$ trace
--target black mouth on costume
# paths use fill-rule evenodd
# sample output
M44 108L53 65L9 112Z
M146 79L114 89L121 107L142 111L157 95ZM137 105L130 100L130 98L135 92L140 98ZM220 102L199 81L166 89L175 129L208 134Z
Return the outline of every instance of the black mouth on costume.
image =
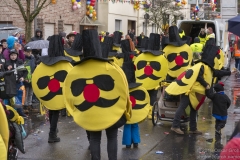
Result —
M187 63L184 63L180 66L177 65L169 70L174 71L181 69L179 68L185 67L189 65L189 62L185 62Z
M80 104L79 105L75 105L76 108L82 112L86 111L92 107L95 106L103 108L107 108L113 106L118 101L120 97L117 98L112 100L105 99L100 97L96 102L90 103L92 102L87 102L86 100Z
M138 110L144 108L147 104L148 103L144 104L137 104L133 107L131 108L134 110Z
M46 95L42 97L39 98L43 100L45 101L48 101L55 97L57 95L62 95L62 88L61 88L56 92L50 92Z
M176 80L176 83L180 86L186 86L188 85L184 83L180 80Z
M149 75L149 76L144 74L144 75L137 77L138 79L142 80L146 78L149 78L153 80L157 80L161 78L162 77L158 77L152 74L153 75Z

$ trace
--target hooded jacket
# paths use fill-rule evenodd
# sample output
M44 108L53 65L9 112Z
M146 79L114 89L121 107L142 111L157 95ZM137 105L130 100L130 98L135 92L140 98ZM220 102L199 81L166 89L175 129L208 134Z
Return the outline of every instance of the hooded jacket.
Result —
M42 36L43 38L42 31L40 29L36 29L35 32L34 38L33 36L31 39L31 41L42 40L43 40ZM37 35L37 32L40 32L40 36Z

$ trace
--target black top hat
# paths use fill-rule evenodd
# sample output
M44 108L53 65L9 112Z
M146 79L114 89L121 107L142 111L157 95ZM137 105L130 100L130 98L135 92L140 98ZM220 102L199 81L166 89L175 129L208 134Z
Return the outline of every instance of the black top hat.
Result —
M169 29L169 40L168 44L178 47L183 45L187 42L186 41L181 39L179 35L179 32L177 26L170 26Z
M82 35L78 33L77 33L74 40L72 45L71 48L65 48L65 50L69 55L74 56L78 56L82 55L82 46L83 44L82 39Z
M110 61L109 59L105 58L103 58L102 53L102 51L100 43L98 36L97 30L93 29L91 30L83 30L82 34L83 42L83 54L84 58L80 61L75 63L75 64L79 64L87 60L92 59L103 61L107 61L106 62Z
M109 46L110 45L104 42L100 42L101 46L102 56L104 58L108 58L109 52L109 48L110 50Z
M137 37L138 45L135 47L140 51L145 50L146 47L147 49L148 41L149 38L145 36L142 38L142 36L138 36L140 37Z
M103 42L107 44L109 48L109 50L107 51L109 51L108 55L109 57L113 57L117 55L117 51L113 51L112 49L113 43L113 37L106 36L105 35L104 40Z
M214 59L219 53L219 47L212 45L206 45L203 51L201 58L201 62L205 63L207 65L213 69L214 67Z
M121 43L122 53L119 53L117 56L117 58L124 58L125 57L124 54L128 54L132 55L137 56L137 53L135 51L131 51L130 44L130 40L126 39L124 40L122 40Z
M114 33L113 40L113 44L114 46L119 47L121 46L120 41L121 43L122 32L116 31Z
M54 64L60 61L66 61L71 62L72 60L71 58L64 55L64 48L62 42L62 37L58 35L53 35L53 36L48 37L49 41L48 56L44 56L40 57L41 62L45 64L45 65L49 65L49 66Z
M151 32L150 37L148 40L148 44L146 49L141 51L144 53L147 52L153 53L152 54L157 56L158 55L162 54L163 52L160 51L160 35L158 34L152 33Z
M125 74L129 85L129 89L135 88L141 85L141 83L136 83L135 72L134 64L133 63L131 59L129 54L127 53L125 54L124 55L124 62L122 68Z

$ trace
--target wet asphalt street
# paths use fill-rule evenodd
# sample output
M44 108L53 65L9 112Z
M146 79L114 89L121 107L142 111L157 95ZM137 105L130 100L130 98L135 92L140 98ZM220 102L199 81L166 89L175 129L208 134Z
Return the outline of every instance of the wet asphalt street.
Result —
M182 124L182 128L186 131L186 135L178 135L170 131L171 126L171 122L160 122L157 126L153 126L151 120L146 120L140 124L141 143L139 144L139 148L135 149L127 149L122 144L122 128L119 128L118 137L118 160L135 160L139 159L144 160L195 160L218 159L219 153L231 135L237 123L240 119L240 79L238 80L233 73L230 77L225 77L221 80L225 83L225 93L229 96L232 101L232 104L228 111L229 115L226 126L222 131L222 139L219 141L215 141L215 120L211 115L212 104L207 100L198 112L198 130L202 131L204 135L188 135L187 123ZM19 160L86 160L90 159L90 152L88 149L89 144L87 138L85 130L76 125L71 117L60 117L58 125L59 132L58 134L61 139L61 142L53 144L47 144L49 126L49 122L45 122L44 117L34 115L31 122L27 122L25 126L29 133L28 137L24 141L26 150L26 154L19 153ZM105 131L103 131L102 137L101 152L102 160L107 160L106 139Z

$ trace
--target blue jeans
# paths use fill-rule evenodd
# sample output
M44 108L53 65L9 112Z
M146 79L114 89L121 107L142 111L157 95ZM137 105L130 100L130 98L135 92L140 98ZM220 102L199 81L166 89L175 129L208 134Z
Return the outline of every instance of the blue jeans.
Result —
M240 59L239 58L235 58L235 69L236 67L239 71L240 69L240 65L239 62L240 64Z
M133 143L140 143L140 136L138 123L134 123L136 124L125 124L124 126L123 135L122 144L125 145L131 145Z

